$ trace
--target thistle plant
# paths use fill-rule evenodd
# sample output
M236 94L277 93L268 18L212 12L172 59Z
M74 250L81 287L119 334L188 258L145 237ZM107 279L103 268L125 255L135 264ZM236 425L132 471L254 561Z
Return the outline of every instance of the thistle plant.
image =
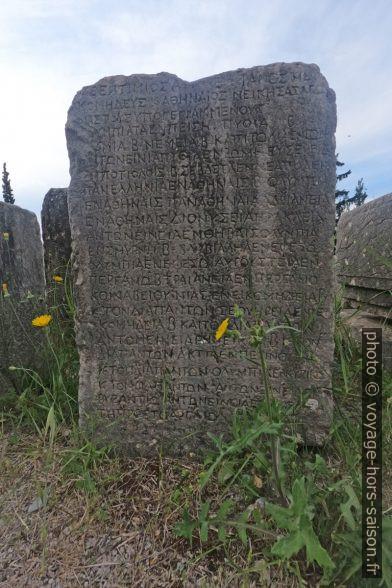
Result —
M270 425L276 424L276 419L275 400L273 396L265 350L265 341L272 332L283 329L287 330L298 331L296 328L286 325L278 325L266 326L262 320L258 320L255 325L249 325L244 317L244 311L235 304L234 311L234 316L239 322L241 330L228 328L230 322L229 318L224 319L217 329L214 340L219 341L223 336L227 336L237 340L245 340L249 342L250 346L256 349L258 354L258 364L262 389L264 389L268 420ZM273 432L267 433L267 437L271 450L271 454L272 470L276 488L282 501L287 503L286 494L283 487L283 482L281 472L281 449L280 436Z

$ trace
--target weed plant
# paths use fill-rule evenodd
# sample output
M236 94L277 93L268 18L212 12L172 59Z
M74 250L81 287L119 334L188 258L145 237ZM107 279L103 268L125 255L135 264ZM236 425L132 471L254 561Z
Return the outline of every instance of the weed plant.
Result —
M72 283L69 272L65 271L65 279L55 275L52 289L48 293L47 299L51 301L50 314L41 315L32 319L32 324L44 332L42 352L43 356L42 368L39 372L19 366L10 366L10 370L17 376L18 382L15 390L1 396L0 414L3 431L11 428L15 431L35 432L40 440L42 452L50 465L56 442L61 439L61 473L73 479L77 487L90 492L97 491L92 471L103 461L109 458L109 448L99 448L80 431L78 425L78 378L79 360L75 341L74 322L75 308Z
M270 334L277 329L285 329L291 334L294 347L304 357L303 336L289 324L269 327L258 321L251 325L246 322L243 311L236 306L234 318L239 325L238 329L228 329L229 319L223 321L216 336L247 340L258 352L261 390L265 390L265 396L254 410L239 410L233 414L231 442L209 434L217 449L207 455L195 482L187 469L172 494L167 508L183 514L174 529L175 534L190 543L194 559L210 558L225 559L246 587L248 581L263 581L279 568L300 586L392 586L392 510L386 501L383 526L383 580L366 582L361 577L361 489L360 362L357 351L340 316L342 300L339 296L336 302L336 326L335 331L336 365L334 385L335 416L329 439L322 449L304 447L291 425L307 398L301 398L295 406L285 407L272 396L264 345ZM48 324L41 327L45 334L45 369L38 373L14 365L14 372L20 376L22 393L1 397L2 424L15 432L26 428L37 432L41 449L51 468L53 452L57 450L57 463L61 473L78 490L99 498L105 489L96 474L97 466L113 457L108 448L98 447L78 430L77 388L78 384L78 361L73 328L74 307L71 283L67 279L54 283L54 289L65 288L65 300L56 304L56 290ZM392 378L384 380L384 461L391 468ZM164 413L167 399L167 381L163 379ZM47 483L43 485L45 500L50 499ZM241 554L246 565L238 566L237 553Z
M19 378L18 384L15 390L9 393L6 398L2 397L2 410L7 413L9 419L17 420L19 425L32 426L39 432L49 422L55 422L72 428L77 422L78 409L77 402L78 357L74 338L73 319L74 308L72 292L67 279L63 282L54 282L53 290L49 293L54 305L49 309L49 313L38 317L32 317L32 322L35 327L43 331L41 355L42 355L42 367L39 372L20 366L10 366L10 371ZM56 303L59 289L67 289L66 303Z
M325 447L318 449L300 446L296 436L288 434L285 426L299 406L287 409L270 396L268 369L263 349L264 341L273 329L293 327L282 325L268 328L259 322L251 326L245 323L242 310L235 308L234 318L240 321L241 331L227 329L228 319L218 328L217 336L243 337L243 332L251 345L259 350L261 386L266 392L265 399L251 412L238 412L234 415L231 441L225 443L219 438L209 435L216 445L216 452L205 459L197 490L191 495L184 489L182 502L180 492L175 495L175 504L183 507L183 516L176 528L177 535L185 538L199 550L199 558L213 551L220 552L236 567L232 556L240 539L249 568L237 571L241 577L260 577L260 561L264 570L278 565L297 578L298 586L312 585L327 586L392 586L392 527L391 508L385 508L383 520L383 580L364 580L361 576L362 555L361 490L361 423L360 362L357 349L340 317L342 299L339 295L336 301L336 321L335 336L337 368L334 379L334 399L337 408L331 433ZM390 464L391 414L391 380L387 376L384 383L386 411L384 441L386 462ZM355 408L345 410L347 405Z

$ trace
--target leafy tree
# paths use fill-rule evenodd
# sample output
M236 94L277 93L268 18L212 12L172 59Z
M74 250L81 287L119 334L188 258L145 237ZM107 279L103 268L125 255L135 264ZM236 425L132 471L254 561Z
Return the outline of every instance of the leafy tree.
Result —
M343 211L346 210L348 199L349 190L342 190L336 189L335 193L336 211L336 222L338 221ZM338 172L336 175L336 181L339 182L347 178L351 173L351 169L340 174ZM336 168L346 165L344 163L338 160L338 153L336 156Z
M3 200L8 203L13 204L15 203L15 201L9 178L9 174L6 169L6 163L4 163L3 166L2 182L3 196Z
M362 177L358 182L355 190L355 194L353 199L354 205L358 206L362 205L368 196L368 195L365 189Z
M350 209L354 206L356 207L362 205L368 196L363 183L363 177L358 182L355 191L354 196L348 197L350 191L342 189L343 190L336 189L335 193L336 211L336 223L343 212ZM340 174L337 172L336 179L338 182L346 178L351 174L351 169ZM336 156L336 166L339 167L346 165L338 160L338 153Z

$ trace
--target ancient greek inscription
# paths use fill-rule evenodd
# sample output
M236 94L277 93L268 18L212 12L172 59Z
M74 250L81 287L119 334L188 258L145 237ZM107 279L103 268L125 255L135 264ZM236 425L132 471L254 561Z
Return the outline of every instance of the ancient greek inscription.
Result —
M298 358L286 332L280 331L270 341L268 351L274 392L290 403L305 389L320 399L321 414L309 417L315 438L327 430L330 417L331 307L334 164L335 97L316 66L278 64L226 73L189 84L170 74L109 77L77 93L68 115L67 136L72 178L69 190L70 219L74 246L78 307L81 401L84 422L95 416L108 436L132 453L150 453L161 444L172 454L186 453L206 445L206 431L227 433L234 409L255 406L263 394L251 350L226 340L216 345L213 333L222 319L232 314L235 303L245 309L248 319L256 312L268 323L290 321L299 328L307 324L306 347L313 360Z

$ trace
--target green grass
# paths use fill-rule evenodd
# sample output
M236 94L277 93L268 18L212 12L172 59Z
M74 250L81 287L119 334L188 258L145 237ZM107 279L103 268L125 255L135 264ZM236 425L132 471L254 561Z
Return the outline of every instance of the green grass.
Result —
M18 380L16 389L1 396L0 415L3 431L12 430L16 436L18 431L24 434L34 433L49 464L58 439L62 445L66 436L68 447L64 448L64 462L60 469L61 473L73 478L77 486L91 492L95 486L90 474L102 460L109 459L109 448L98 449L78 428L78 380L79 360L75 341L74 322L75 309L71 281L66 277L64 283L56 284L47 297L52 303L49 313L52 319L47 327L41 327L45 334L45 345L42 351L44 360L40 372L20 367L10 367ZM64 288L64 294L59 290Z
M361 367L358 352L346 326L340 317L341 299L336 302L335 344L337 365L334 381L335 414L328 442L320 449L301 448L293 435L283 435L284 425L288 419L284 408L276 403L273 417L269 408L263 401L252 413L234 415L231 441L225 443L212 436L218 450L206 458L194 501L189 501L189 492L184 490L183 517L176 527L177 534L185 538L202 553L223 551L227 555L233 548L233 543L240 543L246 552L258 549L258 553L249 558L249 572L252 562L261 555L265 566L283 566L297 577L298 585L305 585L306 577L321 586L392 586L392 532L390 479L386 493L383 544L384 578L380 581L365 581L361 577ZM391 391L392 379L390 374L384 377L384 439L383 454L386 471L391 463ZM280 446L279 464L285 488L284 494L277 492L276 477L271 466L273 457L268 435L274 435ZM175 503L180 504L181 500L178 494Z
M383 582L366 583L361 577L361 367L358 352L340 315L342 300L338 298L336 304L335 344L337 367L334 378L335 415L329 438L322 449L302 447L294 431L287 428L302 405L289 408L283 406L268 394L253 411L238 411L233 415L232 436L229 442L210 435L216 449L206 456L203 464L179 469L177 481L160 507L166 511L171 521L170 533L173 545L180 540L192 554L192 564L205 560L217 566L223 561L227 572L244 586L277 574L290 586L392 586L392 567L391 480L387 478L384 493L384 578ZM40 481L40 493L48 490L54 469L59 482L88 497L90 508L99 523L106 524L112 515L106 494L108 485L119 481L125 474L125 462L118 461L108 447L98 447L78 429L78 362L73 329L74 304L71 290L68 285L67 303L51 308L53 318L46 330L45 369L40 373L18 368L21 392L1 396L1 417L3 434L7 434L9 443L16 448L27 431L37 440L31 453L45 462L47 478ZM269 392L268 370L262 348L270 330L259 322L248 326L240 309L235 310L242 329L225 333L235 338L247 336L252 346L259 348L261 386ZM392 379L390 375L384 377L384 471L392 471ZM163 488L166 483L163 461L158 466L158 488ZM162 389L164 414L169 400L166 379ZM101 475L106 463L111 479ZM293 330L294 345L298 338ZM280 325L273 328L292 328ZM109 468L116 461L116 468Z

